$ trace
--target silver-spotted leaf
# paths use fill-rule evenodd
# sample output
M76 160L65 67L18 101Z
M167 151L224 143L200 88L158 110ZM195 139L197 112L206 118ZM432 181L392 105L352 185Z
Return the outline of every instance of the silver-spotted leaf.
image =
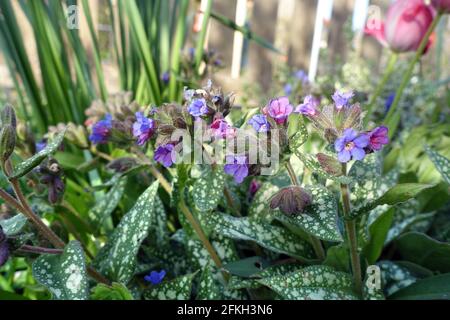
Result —
M166 281L156 286L153 286L148 289L144 291L143 296L145 300L189 300L191 295L192 283L196 273L186 275L182 276L170 281Z
M200 211L207 211L215 209L223 196L223 191L225 183L225 174L222 167L218 167L211 170L209 169L206 170L199 179L197 179L193 187L192 194L193 199L196 206Z
M447 184L450 184L450 160L428 147L427 146L426 151L428 155L434 164L436 168L442 176L444 180Z
M27 218L22 214L18 214L13 217L8 219L2 220L0 222L1 227L3 228L3 232L8 236L13 236L19 234L26 225L27 221Z

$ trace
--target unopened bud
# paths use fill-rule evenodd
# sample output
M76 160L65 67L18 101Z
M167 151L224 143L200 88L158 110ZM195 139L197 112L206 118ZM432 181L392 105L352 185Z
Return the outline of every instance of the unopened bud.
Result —
M336 159L330 156L326 155L322 153L318 153L316 157L324 171L334 176L341 176L342 174L342 164Z
M3 126L0 132L0 159L3 163L7 161L13 152L15 147L16 141L16 135L15 128L8 124Z
M3 109L1 113L1 118L2 126L6 125L10 125L12 128L16 129L17 123L15 112L14 108L10 104L6 104Z
M300 187L296 186L292 186L283 189L273 196L270 202L270 207L272 210L278 208L284 213L291 216L302 213L307 206L311 205L312 201L312 197L308 191Z

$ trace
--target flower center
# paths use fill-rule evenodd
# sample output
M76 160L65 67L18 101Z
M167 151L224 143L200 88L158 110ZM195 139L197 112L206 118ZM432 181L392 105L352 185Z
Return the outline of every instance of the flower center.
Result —
M354 142L349 142L345 145L345 149L348 150L352 150L354 147L355 146Z

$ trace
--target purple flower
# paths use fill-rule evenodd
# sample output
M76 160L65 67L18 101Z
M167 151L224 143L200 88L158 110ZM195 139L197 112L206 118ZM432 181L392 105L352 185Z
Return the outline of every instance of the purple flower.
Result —
M291 84L287 83L283 88L285 94L289 96L289 94L290 96L293 90L293 88Z
M103 144L108 142L109 135L112 128L112 116L109 114L107 114L104 119L99 121L95 124L94 125L92 129L92 133L89 138L90 141L95 144Z
M363 160L366 154L365 149L369 144L369 136L366 134L359 134L353 129L350 128L345 130L342 137L338 138L335 142L335 149L338 154L338 160L342 163L348 163L351 159L356 160Z
M157 285L161 283L165 277L166 275L166 271L164 270L159 271L161 272L153 271L148 275L144 277L144 280L153 284L153 285Z
M9 246L7 241L7 237L2 228L0 224L0 267L1 267L6 263L8 259L10 254L9 250Z
M304 115L308 115L313 116L315 115L317 111L316 109L319 105L319 100L312 96L313 95L309 95L305 97L303 104L300 104L295 110L296 113L300 113Z
M388 130L388 128L384 126L380 126L368 133L369 141L369 142L368 146L370 150L377 151L381 150L383 146L389 143Z
M390 109L395 99L395 93L392 93L386 98L385 103L385 112L387 113Z
M154 154L154 160L162 164L163 166L167 168L172 166L176 159L176 152L175 148L173 144L165 144L167 145L162 145L157 148Z
M285 124L289 115L293 112L293 108L289 101L288 97L280 97L274 99L270 101L268 106L266 106L263 110L264 115L268 115L272 118L278 123L276 124Z
M144 114L140 112L136 112L136 122L134 122L133 127L133 136L137 138L138 138L137 143L137 144L141 146L143 145L150 139L154 132L155 126L155 121L144 116Z
M226 120L222 119L216 119L211 125L210 127L212 131L213 136L218 139L222 138L223 139L230 138L234 137L236 130L228 124Z
M303 70L299 70L293 75L299 80L301 80L303 84L305 84L309 82L309 79L307 73Z
M241 184L246 177L247 177L249 173L248 160L246 156L240 155L230 155L226 157L226 163L228 163L224 166L224 170L226 174L234 176L234 179L236 183Z
M247 122L259 133L264 132L268 132L270 129L270 124L267 119L265 115L259 114L255 115Z
M162 82L167 85L169 83L170 79L170 73L166 71L166 72L163 73L161 77Z
M204 98L199 98L201 99L196 99L193 101L191 103L188 108L188 112L193 116L196 117L200 117L206 115L208 112L208 107Z
M348 106L350 99L354 97L354 93L355 92L351 91L345 93L338 90L337 90L332 97L338 110L342 109L344 107Z
M36 142L35 147L36 147L36 151L37 153L41 151L46 148L48 141L48 140L44 138L45 139L39 140L41 141Z
M249 191L250 197L254 197L258 190L260 189L261 185L257 180L252 180L249 187Z

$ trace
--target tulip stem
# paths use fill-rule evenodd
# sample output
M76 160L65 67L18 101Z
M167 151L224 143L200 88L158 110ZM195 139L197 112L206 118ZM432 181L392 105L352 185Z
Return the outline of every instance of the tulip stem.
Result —
M438 24L443 14L442 12L438 12L432 23L428 29L419 46L413 59L410 63L408 68L404 75L401 83L395 94L395 98L391 107L385 119L385 123L389 129L389 137L392 138L396 132L400 119L400 115L397 111L398 106L402 98L403 93L410 80L416 64L420 59L423 54L432 33Z
M354 279L354 283L356 292L360 295L362 294L362 277L360 259L358 251L357 235L356 230L356 222L353 220L345 220L345 227L348 239L349 246L351 259L352 269ZM349 188L347 184L341 184L341 192L343 204L344 214L345 218L350 216L351 210L350 193ZM342 171L345 176L347 175L347 168L346 164L342 164Z
M367 106L367 113L364 119L364 127L366 127L369 122L371 117L373 113L373 108L376 103L378 98L383 91L383 90L391 76L394 70L394 67L396 63L398 58L398 54L392 52L390 56L382 79L379 83Z
M312 245L318 259L323 260L324 260L326 256L321 240L316 237L312 235L308 234L310 242ZM298 186L300 186L299 182L296 175L291 163L289 159L285 165L289 176L293 185Z

